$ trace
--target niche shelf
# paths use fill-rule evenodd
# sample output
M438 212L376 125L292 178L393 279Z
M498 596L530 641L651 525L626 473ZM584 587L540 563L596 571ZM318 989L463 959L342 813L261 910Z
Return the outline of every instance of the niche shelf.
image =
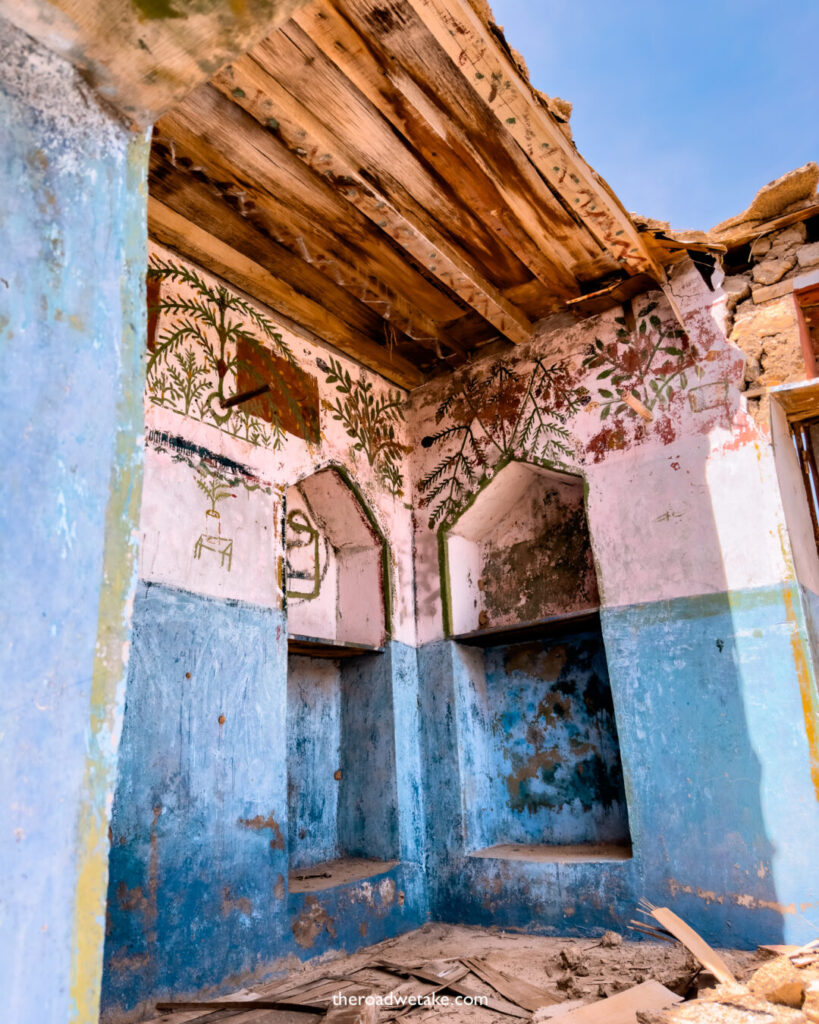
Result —
M595 608L547 617L534 622L518 626L503 626L474 631L453 637L458 643L485 648L498 645L506 645L522 643L558 636L586 628L600 628L599 609Z
M632 857L632 848L630 842L620 843L597 843L556 845L534 844L500 844L474 851L467 855L472 858L537 863L592 863L629 861Z
M309 867L292 869L289 873L289 892L294 893L306 893L320 891L386 874L399 864L398 860L383 861L374 859L356 858L346 858L315 864Z
M359 492L344 472L326 468L287 488L285 534L287 555L288 681L287 731L288 743L288 841L290 892L308 892L331 888L390 870L397 852L397 788L392 717L391 660L385 653L389 622L386 542Z
M581 476L513 461L504 467L442 536L449 632L453 642L463 741L470 746L463 786L471 794L466 814L466 855L479 859L563 863L629 860L631 847L620 754L600 619L600 603Z
M315 473L287 489L285 532L286 551L286 589L289 636L300 642L320 643L371 650L383 647L387 633L387 590L385 541L376 528L375 521L348 479L334 468Z
M322 658L350 658L365 654L383 653L385 648L377 646L351 643L340 641L334 642L315 637L304 636L288 633L288 654Z

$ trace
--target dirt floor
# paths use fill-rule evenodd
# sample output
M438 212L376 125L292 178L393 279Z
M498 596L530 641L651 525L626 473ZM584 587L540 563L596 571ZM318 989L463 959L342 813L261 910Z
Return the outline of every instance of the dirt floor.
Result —
M819 987L819 965L799 970L785 957L763 952L720 951L738 984L720 986L679 942L633 941L609 932L601 940L550 938L508 933L500 930L431 924L405 935L362 950L351 956L326 956L297 966L277 981L230 995L235 1000L271 999L329 1006L325 1020L345 1024L373 1024L401 1017L411 1024L425 1021L440 1024L513 1024L517 1021L573 1020L575 1010L647 982L657 982L683 999L674 1008L621 1015L605 1005L595 1006L583 1021L665 1024L700 1021L710 1024L800 1024L819 1020L811 1011L813 982ZM149 1018L153 1024L206 1024L227 1019L232 1024L313 1024L323 1013L272 1009L217 1008L213 1005ZM332 995L388 997L389 993L414 997L415 1005L368 1007L332 1008ZM459 985L464 991L489 997L490 1007L454 1005ZM433 997L450 1002L430 1004Z

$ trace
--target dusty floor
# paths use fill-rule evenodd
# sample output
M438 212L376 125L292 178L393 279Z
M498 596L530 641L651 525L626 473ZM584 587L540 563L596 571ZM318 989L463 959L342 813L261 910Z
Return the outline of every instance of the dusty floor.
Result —
M682 996L696 994L698 964L679 943L609 939L614 945L601 944L601 940L552 938L507 933L499 930L432 924L400 937L372 946L350 956L323 957L295 968L281 980L236 994L240 998L267 997L308 999L302 987L326 978L326 983L310 992L313 1002L349 987L348 992L373 990L385 993L402 985L401 979L368 966L378 959L413 967L421 965L440 974L455 967L451 961L486 956L492 967L551 994L560 1003L538 1013L537 1021L565 1012L569 1004L590 1003L653 978ZM181 1024L194 1021L207 1022L230 1019L231 1024L312 1024L320 1016L274 1010L237 1011L201 1009L149 1018L155 1024ZM418 1006L404 1015L407 1022L434 1021L438 1024L515 1024L516 1018L486 1007L438 1006L434 1008ZM724 951L724 957L740 982L746 981L765 959L754 952ZM463 981L473 990L498 999L498 993L472 974ZM764 1024L777 1018L757 1014L753 1017L755 1024ZM418 981L404 983L402 991L420 991ZM532 1019L529 1012L516 1019ZM382 1010L381 1021L390 1015Z

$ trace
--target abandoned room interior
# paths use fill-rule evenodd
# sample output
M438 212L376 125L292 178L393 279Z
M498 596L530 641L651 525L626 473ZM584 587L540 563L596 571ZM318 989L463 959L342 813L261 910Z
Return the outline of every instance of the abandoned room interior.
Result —
M819 166L809 162L736 202L737 215L707 230L680 230L627 209L573 145L569 103L538 91L483 0L28 0L0 0L0 164L3 173L0 330L12 382L3 399L3 626L0 1001L9 1024L119 1024L147 1020L281 1024L390 1020L408 1009L336 1006L332 993L484 994L487 1005L409 1008L409 1020L724 1021L819 1021L819 753Z

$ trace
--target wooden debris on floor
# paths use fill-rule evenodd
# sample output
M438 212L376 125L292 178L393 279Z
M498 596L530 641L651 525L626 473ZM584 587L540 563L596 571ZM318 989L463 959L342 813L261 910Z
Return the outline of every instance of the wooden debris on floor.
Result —
M724 983L734 983L736 979L726 963L691 927L668 908L654 906L645 900L641 900L641 909L649 914L669 933L679 940L715 978Z
M487 958L464 958L461 962L479 978L501 995L523 1009L535 1011L542 1007L561 1002L559 998L519 978L514 977L503 971L496 969Z
M819 1024L819 940L803 946L763 945L755 952L715 951L694 930L671 911L642 902L639 910L654 922L645 926L650 941L626 942L616 933L608 932L598 939L548 939L506 935L492 930L431 926L333 963L310 968L253 992L245 990L221 998L159 1003L157 1009L172 1014L160 1024L292 1024L404 1024L501 1024L502 1020L583 1024ZM449 939L432 942L425 938L437 929Z
M759 947L758 954L767 958L752 974L745 984L734 981L721 981L712 987L700 992L697 999L688 1001L670 1009L642 1014L637 1018L640 1024L747 1024L819 1024L819 939L803 947L772 945Z
M579 1007L557 1017L562 1024L606 1024L636 1024L638 1012L661 1010L683 1001L682 996L675 994L656 981L651 980L617 994L596 1002ZM533 1020L549 1019L536 1013Z

